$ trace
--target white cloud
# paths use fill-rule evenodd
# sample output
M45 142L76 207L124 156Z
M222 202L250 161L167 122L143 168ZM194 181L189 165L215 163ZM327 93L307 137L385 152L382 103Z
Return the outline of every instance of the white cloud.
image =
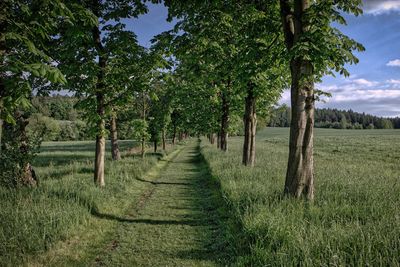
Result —
M392 79L385 81L390 84L399 85L400 85L400 80Z
M354 79L353 82L354 83L357 85L359 85L369 87L375 86L379 83L378 82L366 80L366 79L361 78L359 79Z
M386 66L399 67L400 67L400 59L394 59L396 60L392 60L387 63Z
M282 94L280 100L279 99L279 104L284 104L282 103L289 104L290 102L290 89L286 89Z
M359 112L363 112L375 115L392 117L400 113L400 107L398 103L400 103L400 80L392 79L380 82L368 80L360 77L356 79L352 78L348 78L342 82L339 82L335 84L316 84L316 88L331 93L332 97L329 98L323 97L324 102L318 102L317 107L322 108L331 107L329 108L348 109L352 109ZM290 91L285 91L282 98L279 102L282 103L290 104Z
M400 11L400 1L398 0L364 0L363 2L364 6L364 9L367 14L379 15L393 11Z
M347 92L343 92L340 94L333 95L330 101L337 102L350 102L358 100L359 101L377 100L381 99L394 98L400 99L400 90L387 90L377 89L374 89L370 90L352 90Z

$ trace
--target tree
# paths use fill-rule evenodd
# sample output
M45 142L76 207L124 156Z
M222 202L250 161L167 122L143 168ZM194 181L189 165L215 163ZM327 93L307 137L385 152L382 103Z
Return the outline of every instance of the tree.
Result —
M66 20L71 22L72 14L61 1L26 1L26 2L6 0L1 2L0 7L2 14L0 18L0 126L0 148L1 146L3 120L15 125L14 112L16 108L21 106L26 107L30 106L30 99L32 91L32 84L35 79L39 79L56 83L65 83L65 79L58 69L52 65L52 59L47 53L47 43L56 31L59 20Z
M1 149L18 146L14 141L19 140L19 154L14 154L21 160L14 160L16 165L18 161L20 166L14 168L24 170L17 175L24 176L26 180L33 179L34 173L29 161L34 157L30 150L31 146L27 145L30 141L26 134L26 127L28 123L26 111L31 105L32 87L41 83L66 83L65 79L61 72L55 67L53 60L48 54L49 42L57 32L60 21L67 21L72 24L73 16L70 10L59 0L51 1L19 1L5 0L0 3L1 14L0 19L0 151L1 161L5 160ZM2 144L3 125L4 120L7 125L8 131L17 134L22 138L9 136L8 144Z
M179 65L185 65L188 72L195 73L196 77L186 80L194 86L194 80L203 80L195 84L201 84L202 90L208 87L215 88L220 107L218 137L217 144L223 151L227 151L227 140L231 118L236 114L243 112L242 103L245 102L243 121L245 125L245 137L243 149L243 165L253 165L255 157L255 134L257 122L256 115L256 108L258 100L263 106L275 103L283 87L286 69L282 67L286 61L280 54L284 51L278 43L283 43L283 35L280 30L279 15L279 7L275 1L242 1L228 2L220 1L204 2L166 1L170 16L176 16L183 19L178 28L185 33L178 35L173 42ZM214 135L212 131L209 135L211 142Z
M152 67L151 62L148 61L149 56L148 51L143 47L139 45L135 33L124 30L124 25L120 24L112 25L112 30L104 39L105 48L108 53L108 62L106 70L105 82L105 86L109 89L105 95L105 105L109 107L111 146L112 159L117 160L121 159L118 143L117 117L119 112L126 110L128 106L132 105L134 101L134 94L143 87L147 86L148 74Z
M296 197L304 195L309 199L314 199L313 135L314 121L314 110L315 94L314 83L320 79L324 74L333 74L334 70L341 74L349 75L344 67L344 63L357 63L358 59L352 54L353 50L363 50L363 46L344 35L337 29L332 26L333 21L345 25L345 20L339 11L352 13L356 15L363 13L360 8L361 0L312 1L308 0L280 0L281 17L285 39L286 48L289 54L291 78L291 95L292 119L290 127L289 156L284 192L289 195Z
M57 41L57 45L60 64L68 75L69 88L86 97L86 101L81 106L85 107L88 111L92 112L90 118L96 122L96 148L95 157L94 180L95 184L101 187L105 185L104 176L105 147L106 127L105 121L110 108L107 104L107 93L111 91L107 84L108 66L110 58L114 55L107 48L115 39L121 38L124 40L131 40L125 36L130 34L123 30L124 26L120 19L135 17L147 11L146 5L138 0L111 0L103 1L94 0L81 3L87 10L86 12L95 14L96 20L95 27L83 19L75 28L66 24L62 29L62 33ZM77 6L74 1L70 1L73 7ZM116 48L112 44L111 47Z
M342 112L340 120L340 128L342 129L346 129L347 127L347 121L345 116Z
M196 80L202 79L203 85L211 90L217 89L217 94L219 98L220 114L219 122L220 126L218 132L220 148L225 152L227 149L227 144L229 124L231 112L236 110L236 104L234 100L235 81L231 71L234 67L234 58L237 51L235 47L235 43L237 33L234 29L234 20L232 11L233 5L225 5L219 1L210 2L182 1L167 1L165 2L169 9L169 15L171 19L174 15L179 18L185 18L177 25L176 29L185 33L176 35L172 40L174 54L181 65L186 65L186 69L191 73L197 75Z
M280 15L278 2L265 0L252 2L238 1L238 7L232 9L238 13L234 15L236 24L234 28L238 31L236 45L238 51L235 61L234 75L244 99L245 105L243 121L244 123L244 138L242 158L242 163L247 166L254 166L255 160L255 137L257 126L257 113L262 113L268 109L268 107L276 103L284 87L287 78L286 63L285 58L281 55L283 51L282 46L284 40L283 35L280 30L281 26L279 22ZM262 108L257 111L257 103L261 104Z
M151 138L154 144L154 152L158 151L157 150L157 143L161 140L162 144L162 148L165 152L166 148L166 134L171 118L173 94L172 90L174 89L171 75L167 73L160 73L154 78L152 83L153 91L154 96L151 103L150 114L151 121L149 126L151 134Z

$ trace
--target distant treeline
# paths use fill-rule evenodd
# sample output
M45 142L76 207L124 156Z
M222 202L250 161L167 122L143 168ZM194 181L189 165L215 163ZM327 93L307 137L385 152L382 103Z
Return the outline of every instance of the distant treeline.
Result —
M87 125L87 121L80 110L76 106L78 99L77 97L65 96L55 95L57 96L35 96L32 100L32 107L30 113L29 123L27 127L28 134L36 134L40 133L42 140L47 141L88 140L94 138L94 134L90 125ZM363 113L358 113L351 110L345 111L334 109L316 109L315 118L315 127L322 128L351 129L400 129L400 118L384 118L370 115ZM268 126L279 127L289 127L290 123L290 107L283 105L272 110L269 118ZM231 118L230 131L230 135L243 135L243 130L242 119L236 115ZM120 139L127 139L131 138L131 129L128 123L121 119L119 122L119 131ZM259 123L260 126L266 123Z
M83 115L75 106L79 99L75 97L55 95L57 96L34 96L32 100L32 107L30 111L29 122L27 129L28 134L41 134L41 138L45 141L78 140L83 140L91 138L90 128L84 120Z
M350 129L400 129L400 117L392 118L385 118L362 113L355 112L351 110L346 111L342 110L327 108L315 110L315 127L320 128ZM291 118L290 119L291 109L286 105L282 105L272 110L271 117L267 126L278 127L289 127Z
M52 96L33 96L32 102L32 106L29 112L29 123L27 127L28 135L35 136L39 135L43 141L63 141L86 140L92 140L96 137L92 125L88 125L88 118L84 116L84 112L76 106L80 99L73 96L56 95ZM123 113L117 118L118 124L118 136L120 140L129 139L133 138L132 127L130 119L135 115L129 113L125 117ZM243 119L238 115L232 113L229 126L229 136L243 135ZM260 127L266 123L259 123ZM259 121L263 120L260 116ZM107 126L108 129L108 121Z
M93 130L93 125L88 125L88 118L84 116L84 112L76 106L80 99L73 96L56 95L54 96L34 96L32 100L32 106L30 110L29 123L27 127L28 134L37 136L39 134L43 141L62 141L85 140L93 140L95 137L95 133ZM124 121L123 116L121 116L121 119L118 119L119 125L119 140L132 139L131 127L128 122Z

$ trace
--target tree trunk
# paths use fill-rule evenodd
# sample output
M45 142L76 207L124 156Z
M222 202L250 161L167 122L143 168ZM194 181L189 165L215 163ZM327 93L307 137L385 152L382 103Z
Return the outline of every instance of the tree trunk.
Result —
M38 181L34 170L31 164L30 163L26 163L24 167L22 177L22 181L23 185L34 186L32 187L38 186Z
M2 141L3 135L2 137L3 131L3 121L1 118L4 106L3 98L6 94L5 89L5 85L1 76L0 77L0 156L2 152ZM5 40L2 37L0 40L0 58L5 58L6 48ZM3 35L6 31L6 20L1 18L0 23L0 35L3 36Z
M146 104L145 93L143 90L142 95L142 119L145 126L146 120ZM144 158L145 156L145 137L143 134L142 138L141 151L141 157Z
M257 120L256 115L256 98L255 98L252 85L249 85L248 88L247 96L245 100L245 104L244 127L244 131L245 137L244 135L243 153L242 162L245 166L249 166L253 167L255 162L255 137Z
M221 120L220 139L220 146L221 150L226 151L227 151L228 146L227 145L228 134L229 120L229 108L230 110L229 102L226 96L223 92L222 97L222 113Z
M26 132L26 126L27 126L29 122L25 115L25 114L20 113L22 114L17 115L18 129L20 137L20 154L25 155L29 154L29 144L28 146L29 141ZM21 176L18 178L22 179L20 181L22 185L29 186L37 186L38 184L38 180L36 176L35 172L31 164L25 160L20 161L20 166L23 166Z
M141 157L144 158L145 154L145 139L143 136L141 143Z
M290 127L289 157L285 185L285 193L298 197L305 194L309 200L314 198L314 184L313 161L313 145L314 111L314 92L313 83L300 82L300 77L304 77L312 72L312 68L311 64L305 61L295 61L291 63L292 75L291 97L292 113L292 121Z
M217 148L220 149L221 147L221 136L219 131L217 134Z
M94 181L96 185L101 187L105 186L104 176L105 152L105 106L104 93L105 87L104 80L106 64L106 54L103 46L101 42L101 35L100 30L98 26L94 26L92 29L92 34L93 40L96 50L98 54L98 64L99 68L97 76L96 90L97 112L99 119L97 123L96 147L95 156ZM100 2L97 0L93 0L92 5L93 3L92 9L93 13L98 17L100 17Z
M158 152L157 151L157 142L158 144L157 140L152 141L154 142L154 153Z
M3 126L3 121L0 117L0 156L2 152L2 140ZM1 112L0 114L1 116Z
M176 141L176 126L174 125L173 131L172 144L175 145Z
M111 116L110 126L111 130L111 147L112 159L115 160L120 160L121 158L118 142L118 136L117 127L116 116L117 115L113 114Z
M314 181L313 158L313 139L314 117L314 95L313 66L310 61L293 57L290 62L291 78L291 112L292 118L290 128L289 154L284 193L298 198L304 195L311 200L314 198ZM304 12L309 8L310 4L309 0L295 0L294 11L292 13L288 0L281 0L281 12L285 37L286 45L289 51L301 38L309 29L307 23L304 19Z
M104 97L102 93L96 93L97 105L97 113L100 118L98 122L97 129L98 132L96 136L96 144L95 161L94 180L95 184L101 187L105 186L104 174L105 156L105 138L104 134L105 130L105 123L104 116L105 112L104 105Z
M166 134L164 128L162 131L162 148L164 152L166 149Z
M215 135L216 134L212 133L210 135L210 142L213 146L215 143Z

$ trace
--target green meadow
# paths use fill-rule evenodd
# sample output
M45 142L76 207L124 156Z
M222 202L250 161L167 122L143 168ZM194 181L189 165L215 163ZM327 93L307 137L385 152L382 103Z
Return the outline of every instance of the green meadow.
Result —
M266 128L258 133L256 163L253 169L241 165L242 137L230 137L228 153L221 152L204 138L198 143L194 138L162 153L148 153L144 159L129 152L136 144L132 141L121 141L123 159L114 163L107 153L106 168L106 188L93 187L94 142L45 142L33 165L41 183L37 188L22 188L15 190L0 188L1 207L0 214L0 266L85 266L89 265L124 266L131 264L138 266L242 266L400 266L400 132L396 130L348 130L316 129L315 152L316 199L312 202L287 198L282 195L287 159L288 128Z
M113 226L111 222L104 220L95 220L103 213L123 213L135 200L139 196L145 185L138 180L143 174L156 164L163 155L150 153L143 159L139 156L129 155L129 149L136 145L133 141L121 141L120 145L123 157L121 161L115 162L111 161L108 144L106 164L107 185L104 189L93 186L93 174L94 142L80 141L72 142L44 142L41 151L33 163L36 173L39 178L39 186L35 188L21 188L14 190L0 187L1 208L0 213L0 265L11 266L36 260L37 256L51 249L56 249L57 242L64 241L74 238L75 245L59 248L66 261L64 265L75 265L75 259L69 262L68 254L76 256L82 248L90 245L97 246L107 238L107 231L111 231ZM91 257L91 255L80 255L77 260Z
M239 225L240 232L236 233L232 242L238 244L234 265L243 266L400 266L400 130L348 130L316 129L315 136L314 152L316 184L316 198L313 203L286 198L282 196L288 153L288 128L267 128L257 134L256 164L253 170L239 164L241 160L242 138L237 137L230 139L227 155L213 148L204 140L202 147L202 151L212 171L212 175L220 184L224 198Z

